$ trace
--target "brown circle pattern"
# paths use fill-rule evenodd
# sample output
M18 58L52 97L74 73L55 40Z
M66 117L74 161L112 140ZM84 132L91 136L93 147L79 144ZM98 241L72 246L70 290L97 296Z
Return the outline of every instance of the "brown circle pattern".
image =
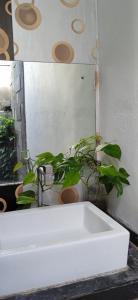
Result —
M71 63L73 61L74 57L74 50L72 46L68 42L64 41L60 41L56 43L53 47L52 52L52 56L55 62L62 63Z
M71 24L71 27L73 31L77 34L79 34L83 33L85 29L85 25L82 19L79 19L77 18L73 20Z
M0 199L0 213L3 212L5 212L7 208L7 203L5 199L1 198ZM1 207L2 205L2 209Z
M19 51L19 47L17 43L15 42L13 42L14 48L14 56L16 56L17 55Z
M7 1L7 3L5 5L5 9L6 13L10 15L11 16L12 16L11 5L11 0ZM10 10L9 8L10 6Z
M1 53L5 53L5 50L6 52L9 46L9 39L7 34L1 27L0 30L0 55Z
M60 0L63 5L69 8L72 8L78 5L80 1L81 0Z
M31 2L33 3L23 3L18 5L15 11L15 17L18 24L23 28L27 30L33 30L37 28L41 23L41 14L39 9L34 5L34 1Z
M5 60L10 60L10 56L7 50L8 50L9 46L9 38L6 32L1 28L0 29L0 56L1 54L4 55Z
M62 190L59 196L59 202L65 204L78 202L79 200L79 194L76 188L70 187L71 188L66 188Z
M15 193L16 200L18 198L21 193L23 193L23 184L21 184L16 188Z

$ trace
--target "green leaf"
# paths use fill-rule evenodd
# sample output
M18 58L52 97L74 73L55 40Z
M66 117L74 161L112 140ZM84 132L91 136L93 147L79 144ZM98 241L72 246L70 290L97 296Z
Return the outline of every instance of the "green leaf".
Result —
M43 158L49 160L47 161L53 160L54 156L51 152L43 152L45 153L40 153L40 154L35 157L37 157L42 159Z
M97 168L97 169L102 177L103 176L118 177L119 175L119 173L117 169L112 165L102 165Z
M103 148L106 147L107 144L103 143L105 144L101 144L96 147L96 152L102 151Z
M31 171L27 173L24 178L23 183L25 185L33 183L35 183L36 179L36 176L34 172Z
M74 146L74 148L76 152L76 154L83 153L83 154L88 151L95 151L96 143L96 136L91 136L87 137L80 139L79 143Z
M66 165L67 163L68 167L74 169L74 171L77 171L78 170L79 172L80 168L80 164L78 160L74 157L71 157L66 160Z
M60 153L54 157L53 161L51 161L51 165L52 165L54 169L55 167L55 169L61 165L61 163L65 162L64 161L64 157L63 153Z
M37 158L35 164L39 166L41 165L48 164L52 163L55 157L51 152L45 152L43 153L42 153L36 156Z
M114 184L110 178L106 176L102 176L104 177L100 177L99 180L101 183L105 185L105 187L107 194L109 194L113 188L114 186Z
M31 204L35 202L36 201L35 197L35 193L34 192L29 190L29 191L24 192L20 194L16 201L17 204L22 205Z
M124 168L120 168L119 170L120 176L127 178L130 176Z
M63 187L68 187L74 185L78 183L80 179L80 172L78 171L73 170L69 171L69 172L65 174L63 185Z
M63 153L60 153L54 157L54 162L62 162L64 158L64 157Z
M115 185L115 186L117 190L117 197L121 196L123 193L123 186L121 182L117 182Z
M20 162L16 163L16 165L14 167L13 172L15 172L23 168L24 168L24 166L22 162Z
M96 149L97 152L102 151L106 154L110 156L120 160L121 156L121 150L119 146L120 145L114 144L102 144L104 145L99 145Z
M125 178L124 177L120 177L120 181L125 184L128 185L130 185L129 181Z

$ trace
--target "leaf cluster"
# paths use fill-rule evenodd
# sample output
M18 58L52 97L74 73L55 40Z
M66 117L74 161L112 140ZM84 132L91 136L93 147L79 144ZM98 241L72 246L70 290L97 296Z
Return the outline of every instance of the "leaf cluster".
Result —
M0 139L2 138L6 138L6 137L8 138L12 136L13 136L13 135L14 119L5 117L6 116L0 116Z
M74 154L66 155L60 152L57 156L50 152L45 152L40 154L36 156L36 160L32 163L31 157L30 160L30 167L29 171L25 176L23 182L24 185L30 184L37 184L37 168L44 165L52 165L53 169L54 177L54 184L60 184L65 188L77 184L82 178L86 177L85 170L87 168L89 168L89 174L86 179L85 183L88 183L89 178L98 174L99 183L104 185L107 193L110 193L113 188L115 187L117 191L117 196L122 196L123 192L124 185L129 185L128 179L129 175L124 168L118 168L112 164L106 164L101 161L97 160L97 152L103 152L104 154L113 158L116 160L120 160L122 154L119 145L107 143L101 144L102 138L99 136L89 136L91 137L82 138L76 145L72 146ZM28 204L29 200L28 197L30 197L30 202L31 204L34 198L35 201L36 195L27 193L27 195L23 193L17 200L17 204ZM15 172L24 167L24 163L20 162L15 165L14 172ZM25 198L22 197L25 196Z
M15 147L16 139L14 127L14 119L8 116L9 117L3 116L5 115L0 115L0 180L12 180L16 179L16 175L11 171L13 171L13 167L16 161L16 151Z

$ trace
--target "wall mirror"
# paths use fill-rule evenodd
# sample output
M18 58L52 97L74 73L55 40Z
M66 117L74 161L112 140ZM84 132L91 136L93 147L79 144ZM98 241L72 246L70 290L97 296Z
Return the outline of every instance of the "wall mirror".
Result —
M20 177L16 178L12 171L14 165L21 157L22 151L28 149L32 158L41 152L50 151L54 153L65 152L68 150L69 146L75 144L82 137L95 134L95 106L96 101L94 81L95 81L95 65L73 64L61 64L30 62L1 62L0 65L0 152L0 182L22 181Z

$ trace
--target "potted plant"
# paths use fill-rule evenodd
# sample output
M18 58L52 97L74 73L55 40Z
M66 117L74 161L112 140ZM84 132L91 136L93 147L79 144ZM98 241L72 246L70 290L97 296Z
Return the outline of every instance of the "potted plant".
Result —
M81 180L86 186L89 192L93 187L96 194L99 187L105 190L107 195L115 188L117 192L118 197L123 194L123 189L125 185L129 185L128 179L129 175L124 168L118 168L116 162L121 159L121 150L118 144L103 143L102 138L96 135L97 136L92 136L81 139L78 144L71 147L69 153L66 154L60 153L57 155L52 154L54 153L48 152L42 153L36 156L36 160L34 162L30 157L28 160L29 167L27 173L24 178L23 183L24 186L31 184L36 187L38 183L37 174L37 168L44 165L52 165L53 169L54 177L54 185L58 184L65 188L75 185ZM29 205L36 201L37 194L34 188L25 192L21 193L17 199L17 203L21 205ZM15 165L14 172L15 172L22 168L26 167L21 161ZM98 159L96 155L100 152L104 153L104 159ZM114 160L106 163L105 156Z

